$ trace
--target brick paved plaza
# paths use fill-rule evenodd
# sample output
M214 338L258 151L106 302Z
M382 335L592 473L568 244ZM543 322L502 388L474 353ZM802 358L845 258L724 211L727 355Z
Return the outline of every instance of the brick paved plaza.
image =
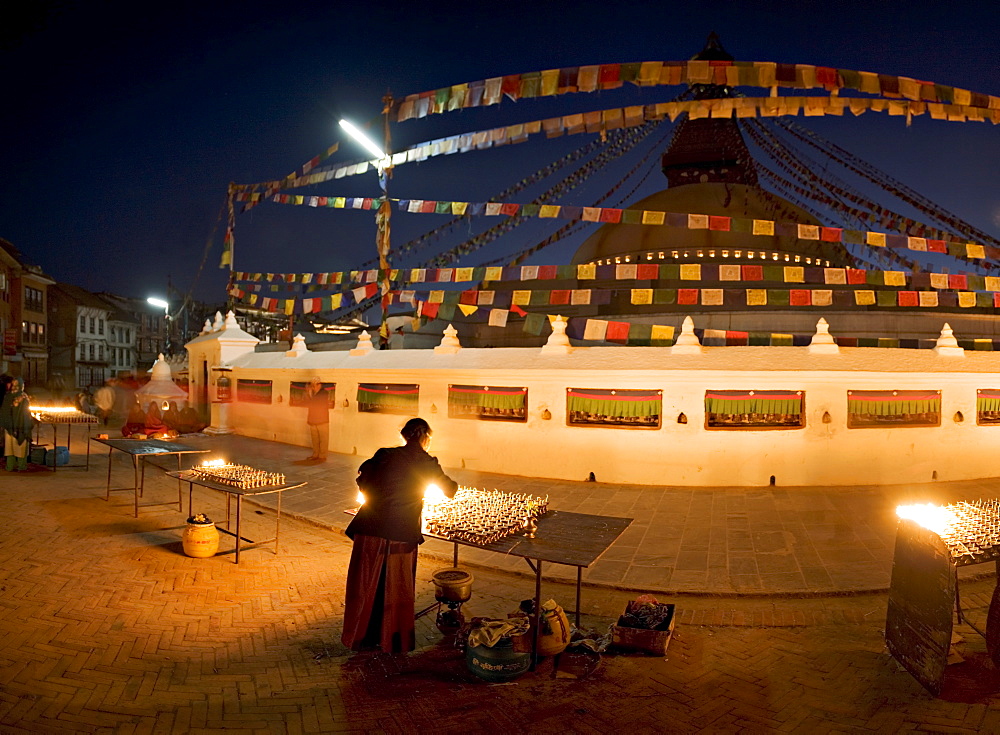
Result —
M659 508L637 516L636 531L610 554L615 565L588 579L583 598L584 627L606 630L628 599L645 590L679 606L678 627L666 657L605 656L598 670L586 679L556 678L551 659L510 684L490 685L467 673L461 653L445 642L428 615L418 624L418 650L406 656L349 653L339 643L349 542L340 532L345 493L351 493L357 457L333 457L326 465L298 464L302 448L231 437L202 440L226 449L231 459L275 464L310 478L308 492L287 495L278 556L269 547L247 551L236 566L231 553L200 560L184 556L180 542L185 514L168 505L146 508L134 519L129 492L104 500L107 454L92 454L90 468L0 475L0 498L7 510L0 554L0 729L4 733L232 733L366 732L605 733L636 732L1000 732L1000 677L985 656L983 641L968 627L958 625L965 662L949 667L942 698L934 699L887 654L882 638L891 552L891 521L885 518L857 518L863 560L847 553L858 540L835 546L836 528L818 531L816 513L843 514L882 509L915 489L814 489L812 503L799 505L791 491L744 493L744 513L732 505L721 521L747 527L725 556L714 548L717 511L699 514L697 501L679 508L668 533L656 533ZM533 593L533 581L511 560L490 558L469 558L476 579L467 614L503 615ZM575 506L570 486L553 494L555 508L612 514L609 500L633 491L581 482ZM974 620L982 622L993 589L992 578L964 580L963 603ZM787 587L807 581L802 570L821 567L843 588L765 590L766 574L779 574ZM433 601L430 573L447 559L447 548L427 546L418 574L418 606ZM687 542L699 552L697 523L709 528L703 544L708 565L700 577L680 567ZM151 469L144 502L176 500L176 485ZM655 569L658 562L680 575L641 585L625 576L636 567ZM250 507L247 535L271 532L273 515ZM570 610L574 590L554 577L542 589ZM720 502L721 494L650 488L650 494ZM224 516L223 501L208 493L196 496L196 510ZM938 487L945 496L982 495L988 484ZM131 478L130 465L119 454L112 458L115 485ZM754 580L722 579L722 567L748 570L753 562ZM779 528L769 528L756 508L775 503ZM786 573L765 572L769 557L791 556ZM539 480L509 478L517 487L542 486ZM762 586L737 595L733 583ZM649 550L663 546L659 561Z

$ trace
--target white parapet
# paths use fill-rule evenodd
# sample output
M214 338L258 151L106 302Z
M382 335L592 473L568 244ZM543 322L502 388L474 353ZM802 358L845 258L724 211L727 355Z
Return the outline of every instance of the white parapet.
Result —
M461 350L461 345L457 335L457 330L449 323L443 332L443 337L441 343L434 347L434 352L438 354L455 354Z
M703 354L703 348L694 331L694 325L691 316L686 316L683 321L681 331L671 348L671 354Z
M940 355L944 356L965 357L965 349L959 346L957 340L954 336L953 331L949 324L945 323L937 340L934 352Z
M829 324L822 316L818 321L816 327L816 332L813 336L808 350L812 354L840 354L840 349L829 331Z

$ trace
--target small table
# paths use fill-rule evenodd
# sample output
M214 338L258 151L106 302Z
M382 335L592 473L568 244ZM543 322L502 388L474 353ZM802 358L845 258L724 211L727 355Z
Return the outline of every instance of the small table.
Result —
M169 441L154 439L111 439L91 438L91 440L109 446L107 491L105 500L110 500L110 492L133 489L134 495L134 513L137 518L140 506L139 499L143 493L144 485L144 473L146 461L151 457L177 455L178 470L181 470L181 457L185 454L209 453L211 449L194 447ZM131 456L134 470L134 483L132 488L111 488L111 455L115 449ZM178 511L182 511L182 486L178 481ZM148 503L141 506L166 505L166 503Z
M537 652L541 595L542 561L577 567L575 623L580 628L582 569L595 563L634 520L629 518L609 517L561 511L551 511L538 519L535 539L520 534L508 536L490 544L480 544L454 540L431 534L424 534L430 537L452 542L454 546L454 566L458 566L459 544L523 558L535 574L535 589L533 623L534 630L533 651ZM533 653L533 666L538 654Z
M86 425L87 429L86 456L86 464L66 465L66 467L85 467L89 472L90 442L90 427L98 423L97 417L89 414L77 413L70 416L61 416L57 413L48 413L42 410L33 413L36 423L36 444L39 437L41 424L52 425L53 435L53 449L54 455L58 448L58 425L65 425L67 429L67 450L71 452L71 430L74 425ZM57 472L57 457L54 457L52 469Z
M276 556L278 552L282 492L307 485L307 481L290 481L280 485L268 485L251 488L238 488L197 474L189 470L184 471L171 471L166 474L189 483L189 504L188 517L192 516L192 504L193 486L196 485L221 492L226 494L226 528L218 528L219 531L235 537L235 563L238 564L242 541L248 544L247 548L273 542ZM241 537L242 500L244 496L253 496L278 493L276 516L275 537L256 541ZM236 496L236 532L229 530L231 511L231 499Z

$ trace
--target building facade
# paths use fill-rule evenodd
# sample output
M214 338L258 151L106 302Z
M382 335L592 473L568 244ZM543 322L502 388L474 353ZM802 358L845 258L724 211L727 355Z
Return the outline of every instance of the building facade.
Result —
M95 388L103 384L112 375L110 357L111 336L109 330L109 321L114 309L106 301L81 288L68 284L58 283L50 289L50 357L52 370L68 377L66 386L80 389Z
M22 379L28 387L45 386L50 383L48 329L48 289L56 282L38 267L23 262L17 249L9 242L0 239L0 326L3 336L3 371Z

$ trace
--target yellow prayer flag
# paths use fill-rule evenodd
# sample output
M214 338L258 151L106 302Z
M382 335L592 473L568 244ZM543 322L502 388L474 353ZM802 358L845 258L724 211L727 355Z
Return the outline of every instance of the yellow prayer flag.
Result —
M531 290L513 290L511 298L512 304L522 306L529 305L530 302Z
M958 294L958 305L962 308L971 308L976 306L976 295L974 292L964 291L960 291Z
M631 289L631 303L634 305L647 305L652 303L653 293L653 289Z
M343 293L338 293L331 296L331 301L332 309L337 309L341 307L342 303Z
M746 293L747 305L750 306L757 306L766 305L767 301L767 293L765 289L747 289Z
M1000 291L1000 277L988 276L985 279L985 289L989 291Z
M981 259L986 257L984 247L985 246L971 243L966 243L966 253L967 257Z
M498 266L491 266L486 268L486 271L484 281L496 281L501 280L502 276L502 267Z
M884 279L884 284L888 286L906 286L906 273L899 271L885 271L883 275Z
M345 208L346 202L346 197L334 197L334 208Z
M675 328L672 326L656 325L652 325L651 332L651 340L656 341L668 341L674 339Z
M866 243L871 246L880 247L886 247L886 234L879 232L866 232Z
M754 235L774 236L774 221L766 220L761 220L753 219L753 229L752 231Z
M459 303L458 307L462 314L466 316L470 316L478 310L478 307L474 305L464 304Z
M804 283L804 267L798 266L785 266L783 270L784 282L789 283Z
M927 251L927 241L925 238L915 237L907 237L907 247L911 250L925 252Z
M539 216L541 218L554 218L559 216L561 207L557 205L543 205L540 207Z
M937 289L948 289L949 283L948 275L941 273L932 273L929 275L931 287Z
M582 280L589 279L596 279L596 265L591 263L592 264L579 264L577 267L577 278Z
M871 290L859 290L854 292L856 305L863 306L874 305L876 302L875 292Z
M702 275L701 272L701 264L681 264L679 270L679 276L681 280L701 280Z
M460 216L464 216L467 210L468 202L460 202L456 201L451 203L452 213L454 215Z
M304 199L306 198L302 195L295 195L294 198L294 202L296 205L300 205L304 204Z
M295 301L294 299L284 300L284 312L286 315L290 315L294 314Z
M454 282L467 282L473 280L473 268L470 267L455 268Z
M444 297L444 290L433 290L429 292L428 301L430 303L443 303Z
M665 221L665 212L661 211L652 211L644 210L642 217L642 224L647 225L663 225Z
M583 207L581 220L596 222L600 219L601 208L591 207Z

